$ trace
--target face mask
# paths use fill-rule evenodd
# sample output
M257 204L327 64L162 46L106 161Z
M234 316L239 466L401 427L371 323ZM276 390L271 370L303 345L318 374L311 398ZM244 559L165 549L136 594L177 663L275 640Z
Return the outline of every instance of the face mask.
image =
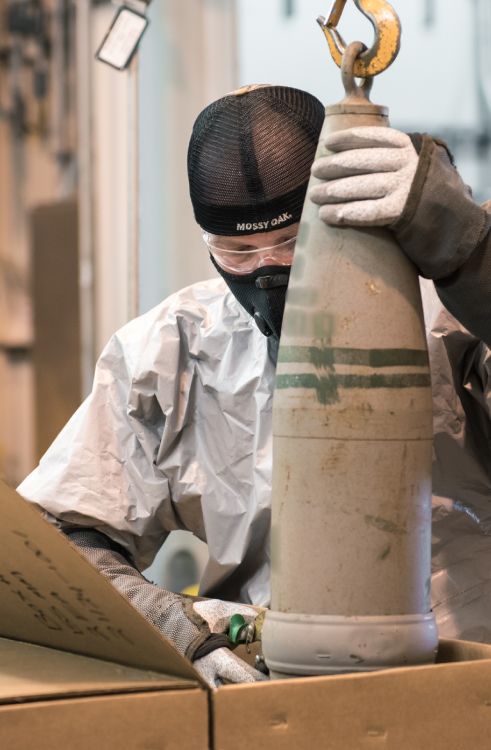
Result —
M261 268L247 275L235 275L222 270L211 255L212 263L238 301L254 319L260 331L269 339L273 339L278 343L280 336L290 270L288 266L273 266Z

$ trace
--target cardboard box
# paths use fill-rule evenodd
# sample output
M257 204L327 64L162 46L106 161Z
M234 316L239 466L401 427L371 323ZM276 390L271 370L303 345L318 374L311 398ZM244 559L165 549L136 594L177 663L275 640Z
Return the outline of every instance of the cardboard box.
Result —
M52 647L44 648L0 639L0 748L11 750L62 748L86 750L92 741L98 749L208 748L214 750L325 748L329 750L421 750L488 750L491 746L491 646L453 641L441 641L437 665L389 670L375 673L298 679L248 685L227 686L208 692L196 670L79 554L77 550L32 507L4 485L0 485L0 612L0 636Z
M93 748L108 750L121 750L125 748L158 748L200 750L208 747L208 709L206 692L192 681L170 678L158 673L134 669L112 663L0 638L0 747L4 750L89 750Z
M50 750L61 748L86 750L92 745L99 750L143 749L234 750L261 748L284 750L319 747L329 750L354 750L378 748L393 750L488 750L491 721L491 647L452 641L443 642L440 656L449 662L430 667L408 668L363 675L302 679L252 685L226 686L210 694L193 682L37 646L0 639L0 747L10 750Z
M454 641L441 641L438 659L442 662L435 665L344 676L307 678L249 685L227 686L213 693L212 703L214 747L218 750L239 750L265 748L279 750L295 750L299 748L337 750L487 750L491 747L491 646Z

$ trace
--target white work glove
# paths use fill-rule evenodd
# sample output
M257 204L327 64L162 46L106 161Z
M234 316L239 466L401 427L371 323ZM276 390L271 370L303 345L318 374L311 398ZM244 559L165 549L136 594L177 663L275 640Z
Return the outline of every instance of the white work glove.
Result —
M165 590L147 581L120 552L111 547L111 541L101 533L92 529L70 531L69 538L84 555L133 605L150 622L167 638L172 641L178 650L195 663L212 655L212 650L222 650L229 642L227 634L231 616L235 614L241 614L248 624L264 610L230 602L224 602L214 599L198 601Z
M201 658L194 661L194 666L210 687L215 688L224 684L249 683L263 681L268 679L265 675L255 669L238 657L230 650L224 647L216 650Z
M337 226L389 226L401 218L418 165L418 155L408 135L394 129L382 127L359 127L330 134L325 142L325 147L333 154L316 159L312 167L312 174L323 182L310 189L309 198L319 206L319 216L327 224Z
M228 633L231 617L236 614L242 615L247 624L254 620L264 609L222 600L212 599L206 599L193 602L193 608L208 625L211 633L217 634Z
M267 679L262 673L256 670L238 657L229 648L219 648L207 655L194 661L194 665L210 687L214 688L224 684L262 681ZM211 633L228 633L231 617L236 614L242 615L247 624L253 621L264 609L221 600L210 599L194 602L193 608L207 623Z

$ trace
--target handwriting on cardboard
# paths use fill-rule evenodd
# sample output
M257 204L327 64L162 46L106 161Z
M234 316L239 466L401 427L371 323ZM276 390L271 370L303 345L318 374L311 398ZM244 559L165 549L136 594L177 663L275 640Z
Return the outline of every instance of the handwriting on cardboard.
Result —
M50 524L34 507L0 480L0 613L0 636L39 644L188 678L195 679L195 673L191 664L148 622L131 605L70 543L64 535Z
M5 601L4 592L16 598L17 606L24 610L27 615L33 616L40 626L53 631L65 631L81 636L88 634L107 642L122 639L132 646L133 642L121 627L115 627L106 613L86 593L83 588L72 584L46 553L22 531L14 529L13 534L17 536L21 544L35 559L38 565L43 566L58 578L62 587L66 589L67 595L58 590L43 590L31 580L25 572L14 568L0 573L0 600Z

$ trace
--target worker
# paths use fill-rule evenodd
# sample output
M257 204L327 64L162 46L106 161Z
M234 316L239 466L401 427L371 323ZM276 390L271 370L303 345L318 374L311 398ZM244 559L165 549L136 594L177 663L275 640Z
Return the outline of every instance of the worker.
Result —
M42 507L88 558L195 666L210 685L259 680L265 677L234 655L226 635L231 615L239 612L248 621L270 602L270 511L272 460L272 401L278 343L295 240L324 113L321 103L308 93L286 86L245 86L209 105L197 118L189 141L188 162L190 193L195 216L218 277L185 288L115 333L99 358L92 391L34 470L19 487L20 494ZM330 135L328 145L333 154L315 161L312 172L323 181L311 192L322 220L335 225L387 226L422 275L434 280L443 301L474 334L468 333L445 310L433 308L435 327L429 334L435 392L436 455L434 581L434 609L443 633L491 641L490 559L488 498L490 490L487 396L488 357L484 342L491 344L491 314L488 291L491 280L490 214L474 202L456 171L446 147L426 136L409 136L390 129L367 128ZM201 581L201 601L166 591L141 576L169 533L176 529L187 529L208 544L209 560Z

